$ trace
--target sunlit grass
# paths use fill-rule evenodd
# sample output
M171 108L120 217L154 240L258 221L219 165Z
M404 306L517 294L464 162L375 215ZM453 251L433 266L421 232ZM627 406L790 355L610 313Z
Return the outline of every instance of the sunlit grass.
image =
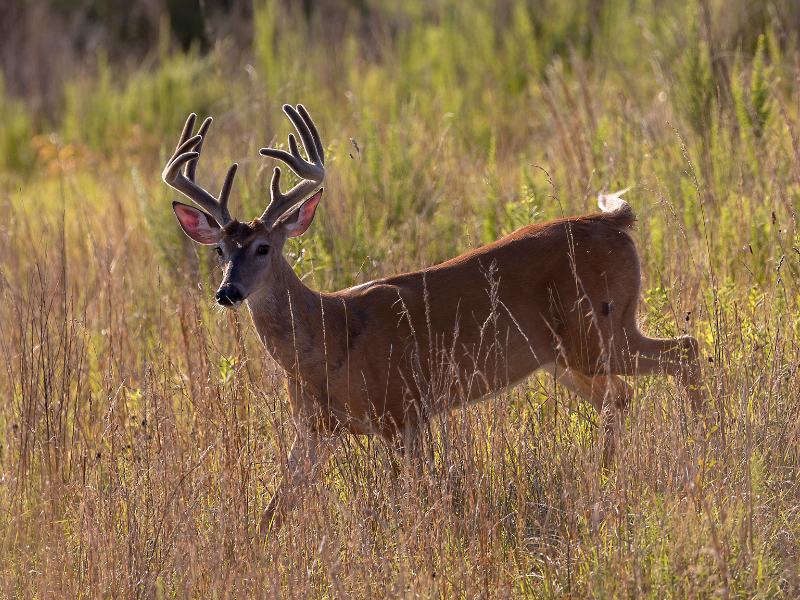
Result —
M0 580L8 597L565 597L792 597L799 592L798 397L800 350L797 127L799 94L791 52L769 36L731 60L730 81L721 83L691 10L658 16L647 2L629 16L629 2L611 2L602 28L591 27L571 4L543 14L513 2L508 16L490 2L432 4L408 1L365 30L354 25L332 41L321 22L300 23L276 4L257 4L253 55L239 58L225 44L207 54L171 54L166 45L140 69L117 68L100 60L98 73L68 82L61 119L45 126L0 91L0 353L0 480ZM201 184L215 191L231 162L241 164L231 212L243 221L262 213L272 165L258 157L259 147L286 143L282 103L303 103L314 117L327 147L325 194L309 234L286 246L288 258L314 289L330 290L440 262L532 222L593 211L598 190L629 187L644 278L641 311L644 330L653 335L693 334L700 340L710 419L698 436L674 383L658 377L632 380L636 390L614 469L602 471L594 412L543 374L483 404L439 416L425 432L418 465L373 438L349 439L301 500L284 529L260 545L254 532L293 434L281 372L261 346L248 314L217 311L212 302L219 277L213 253L182 235L169 205L176 195L159 180L188 112L215 119L197 174Z

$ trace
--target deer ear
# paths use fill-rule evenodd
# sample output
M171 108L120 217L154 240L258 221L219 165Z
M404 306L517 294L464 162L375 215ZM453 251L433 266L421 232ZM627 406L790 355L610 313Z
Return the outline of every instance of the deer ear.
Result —
M306 200L298 207L284 214L279 221L279 225L283 227L288 237L296 237L301 235L306 232L313 220L316 208L322 196L323 189L321 188L318 192Z
M177 218L184 232L193 240L199 243L208 245L217 243L222 238L222 229L213 217L198 209L175 201L172 205Z

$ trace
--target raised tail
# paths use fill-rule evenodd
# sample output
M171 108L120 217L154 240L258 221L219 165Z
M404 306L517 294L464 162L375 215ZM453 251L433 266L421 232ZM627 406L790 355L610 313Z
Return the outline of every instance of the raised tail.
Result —
M632 207L620 197L631 188L630 187L613 193L598 195L598 205L603 213L604 221L621 228L631 228L636 219Z

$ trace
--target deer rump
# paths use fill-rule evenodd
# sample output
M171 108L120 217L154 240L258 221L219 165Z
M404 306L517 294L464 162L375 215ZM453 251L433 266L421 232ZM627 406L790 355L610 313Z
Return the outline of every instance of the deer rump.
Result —
M387 277L324 296L316 311L339 309L340 314L322 316L327 352L324 364L317 364L318 349L298 350L297 373L290 373L290 394L295 414L304 414L315 429L333 433L342 428L356 434L379 433L388 438L437 412L479 400L523 381L539 368L557 365L591 377L612 372L624 353L619 333L635 327L641 268L635 246L628 232L635 219L627 204L620 210L529 225L495 242L425 270ZM324 388L313 385L325 371Z

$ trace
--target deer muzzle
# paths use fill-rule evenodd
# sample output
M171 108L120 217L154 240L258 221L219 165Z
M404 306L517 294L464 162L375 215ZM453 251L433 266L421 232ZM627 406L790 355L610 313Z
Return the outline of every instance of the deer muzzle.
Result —
M216 300L219 305L231 308L238 306L242 302L243 298L242 292L240 291L238 287L233 284L226 284L219 288L219 289L216 293Z

